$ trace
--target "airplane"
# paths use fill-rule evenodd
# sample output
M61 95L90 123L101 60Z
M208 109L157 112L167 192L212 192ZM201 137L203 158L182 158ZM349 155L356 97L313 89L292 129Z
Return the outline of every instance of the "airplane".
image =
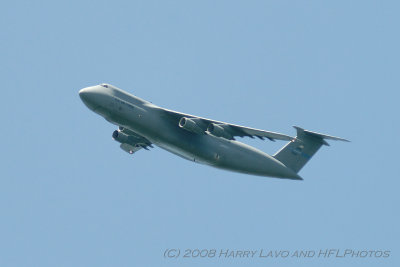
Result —
M87 87L80 90L79 95L84 104L91 110L105 118L109 122L119 127L112 134L112 138L120 144L121 149L131 154L141 149L149 150L154 145L193 162L209 165L218 168L247 174L296 180L303 180L298 173L302 168L319 149L323 145L329 146L326 140L349 141L343 138L317 133L295 126L297 133L296 138L284 134L256 129L208 119L167 109L160 107L109 84L103 84ZM246 137L263 139L289 141L281 149L272 156L246 144L236 141L236 137Z

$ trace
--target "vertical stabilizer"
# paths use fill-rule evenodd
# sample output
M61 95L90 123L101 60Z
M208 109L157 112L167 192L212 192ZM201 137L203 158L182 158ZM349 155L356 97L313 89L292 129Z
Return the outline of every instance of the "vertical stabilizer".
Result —
M295 172L298 173L302 168L311 158L319 149L323 145L330 145L324 140L334 140L350 142L347 140L342 138L331 136L309 131L296 126L292 126L297 130L297 136L276 153L273 157L281 162L286 166L291 169Z

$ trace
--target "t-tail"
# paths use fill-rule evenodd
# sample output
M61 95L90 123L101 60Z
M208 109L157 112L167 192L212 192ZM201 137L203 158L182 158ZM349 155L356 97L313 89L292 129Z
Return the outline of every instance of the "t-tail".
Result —
M341 138L318 133L309 131L296 126L292 126L297 130L297 136L291 141L278 151L273 157L278 160L297 174L302 168L311 158L319 149L323 145L330 145L324 140L331 140L344 141L349 142L348 140Z

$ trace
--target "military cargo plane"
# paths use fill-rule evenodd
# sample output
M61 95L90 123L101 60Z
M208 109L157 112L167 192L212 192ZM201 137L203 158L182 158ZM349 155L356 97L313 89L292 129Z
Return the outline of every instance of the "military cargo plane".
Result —
M303 179L297 174L322 145L329 145L325 140L332 140L349 141L341 138L309 131L296 126L297 136L293 137L283 134L246 127L213 120L169 110L155 105L109 84L102 84L80 89L79 96L87 107L119 128L112 133L112 138L120 144L121 149L131 154L141 149L148 150L153 144L190 161L209 165L214 167L247 174L298 180ZM236 137L249 137L253 138L289 141L278 152L271 156L255 148L235 140Z

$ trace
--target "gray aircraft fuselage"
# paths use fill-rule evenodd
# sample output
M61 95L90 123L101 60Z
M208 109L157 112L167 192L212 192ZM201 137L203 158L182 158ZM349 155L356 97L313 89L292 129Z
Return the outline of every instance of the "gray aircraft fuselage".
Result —
M255 148L237 141L215 136L207 133L203 134L198 134L191 132L179 127L179 122L173 119L166 114L164 109L115 87L110 85L96 85L79 90L80 97L87 107L104 118L111 123L130 130L144 137L154 144L168 151L194 162L205 164L215 167L232 171L262 176L268 176L292 179L302 179L298 174L273 157Z

